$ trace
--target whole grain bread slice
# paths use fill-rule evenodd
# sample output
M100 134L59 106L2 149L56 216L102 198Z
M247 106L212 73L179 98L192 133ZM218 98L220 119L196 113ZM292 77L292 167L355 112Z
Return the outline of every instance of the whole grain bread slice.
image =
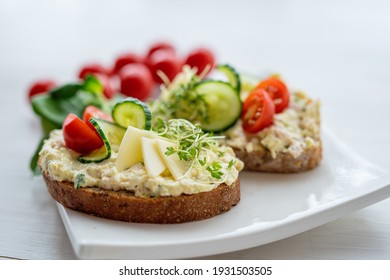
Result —
M90 187L76 189L73 183L67 181L63 182L52 180L45 172L41 172L46 183L48 191L53 198L64 206L68 208L89 214L109 219L124 221L129 222L167 224L181 223L206 219L214 216L229 210L239 202L240 198L240 183L238 178L230 187L223 183L211 191L188 195L161 197L135 197L132 192L126 191L113 191Z
M279 153L277 157L274 159L269 151L257 151L247 152L245 149L233 147L237 157L243 161L245 165L244 169L249 171L253 171L275 173L296 173L310 170L314 168L318 165L322 158L322 144L321 140L317 140L317 144L307 149L301 154L295 158L289 153Z

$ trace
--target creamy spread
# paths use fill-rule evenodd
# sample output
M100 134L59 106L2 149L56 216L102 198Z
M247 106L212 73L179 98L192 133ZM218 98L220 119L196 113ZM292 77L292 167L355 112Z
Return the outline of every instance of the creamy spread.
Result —
M211 176L206 170L198 168L193 168L179 180L175 180L168 171L157 177L149 177L142 162L137 164L119 173L115 166L115 161L117 157L117 152L113 152L110 158L99 163L89 163L87 164L76 161L79 155L66 148L63 138L62 130L54 130L46 141L40 153L40 163L41 167L49 176L52 180L73 182L76 187L98 187L104 189L117 191L122 190L132 191L135 196L147 197L162 196L178 196L182 194L192 194L209 191L224 183L229 186L237 180L239 171L243 170L243 163L235 157L233 150L229 147L221 146L218 147L219 155L212 153L207 156L217 157L219 162L227 166L233 159L235 162L222 179L217 180Z
M304 151L316 145L320 136L320 114L319 109L320 105L319 101L314 101L302 92L297 92L292 94L290 102L290 106L281 113L275 115L273 124L257 133L253 134L246 133L242 128L241 122L239 122L232 128L226 132L226 144L237 149L244 149L248 153L255 152L258 154L263 154L269 150L272 158L276 158L279 153L286 153L290 154L295 158L299 157Z

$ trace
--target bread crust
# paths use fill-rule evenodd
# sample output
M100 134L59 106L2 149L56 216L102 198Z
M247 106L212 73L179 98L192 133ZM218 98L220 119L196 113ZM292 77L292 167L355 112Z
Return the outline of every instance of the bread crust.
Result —
M210 191L189 195L162 197L135 197L132 192L126 191L113 191L87 187L76 189L72 183L67 181L63 182L52 180L45 172L41 172L46 183L48 191L53 198L64 206L68 208L89 214L109 219L139 223L147 223L168 224L181 223L206 219L214 216L229 210L239 202L240 198L240 183L238 178L231 186L223 184Z
M318 165L322 158L322 142L318 139L318 145L312 147L307 149L299 156L295 159L290 153L278 153L277 158L272 158L271 154L269 151L261 153L256 151L248 152L244 149L240 149L233 147L237 157L241 159L245 163L244 169L249 171L253 171L275 173L296 173L310 170L314 168Z

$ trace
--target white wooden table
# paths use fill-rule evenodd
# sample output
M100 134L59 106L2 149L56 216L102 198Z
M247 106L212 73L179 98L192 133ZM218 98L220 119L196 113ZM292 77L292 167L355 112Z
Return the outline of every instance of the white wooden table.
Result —
M182 52L201 44L212 47L217 53L219 62L228 62L243 70L255 73L280 72L291 85L321 99L323 106L323 122L345 142L366 159L390 172L390 1L289 1L285 0L267 1L151 1L74 1L12 1L0 0L0 93L1 97L0 178L0 258L41 259L75 259L74 254L55 204L46 191L41 179L32 177L28 169L29 159L40 137L39 126L26 100L26 88L35 79L51 77L61 82L73 80L80 65L90 61L111 62L117 54L127 50L143 51L151 42L161 38L171 39ZM268 245L206 258L225 259L390 259L390 199L381 202L304 233Z

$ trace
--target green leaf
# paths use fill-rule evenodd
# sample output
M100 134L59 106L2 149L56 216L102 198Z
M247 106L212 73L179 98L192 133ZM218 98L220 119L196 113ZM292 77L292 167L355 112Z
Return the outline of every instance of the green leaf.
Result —
M49 137L46 136L42 138L39 143L30 161L30 168L34 175L40 175L41 173L40 168L39 170L38 163L39 153L41 150L45 140Z
M229 169L233 167L236 162L236 160L232 160L234 159L230 160L230 163L229 161L228 167Z
M62 123L66 116L67 116L67 112L64 111L61 107L58 102L49 95L38 95L32 99L32 107L35 113L41 117L42 118L47 120L58 128L62 127Z
M60 127L54 123L53 123L47 119L43 118L41 118L41 124L43 131L44 136L48 137L50 132L55 129L58 129L62 127Z
M50 91L49 90L49 94L52 98L57 99L64 99L74 96L77 92L79 90L82 88L82 85L78 83L73 83L75 84L67 84L60 87L55 88Z

